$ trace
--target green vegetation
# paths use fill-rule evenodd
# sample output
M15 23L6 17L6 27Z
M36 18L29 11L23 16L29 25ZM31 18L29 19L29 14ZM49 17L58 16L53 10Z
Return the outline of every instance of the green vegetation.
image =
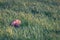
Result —
M0 40L60 40L60 0L0 0ZM20 19L22 22L21 26L18 28L16 28L10 25L10 23L13 22L11 21L15 19Z

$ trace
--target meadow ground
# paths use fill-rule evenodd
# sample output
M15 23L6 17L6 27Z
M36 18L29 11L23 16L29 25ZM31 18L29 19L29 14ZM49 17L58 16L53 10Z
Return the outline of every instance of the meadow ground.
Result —
M0 40L60 40L60 0L0 0ZM16 19L20 19L22 22L22 24L18 27L20 28L15 28L15 27L10 25L10 23L14 20Z

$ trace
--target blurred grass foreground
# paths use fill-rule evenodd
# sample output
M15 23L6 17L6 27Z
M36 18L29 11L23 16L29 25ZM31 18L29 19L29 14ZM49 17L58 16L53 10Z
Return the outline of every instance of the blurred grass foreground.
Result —
M0 0L0 40L60 40L60 0ZM15 28L15 27L10 25L10 22L11 24L12 20L16 20L14 19L18 19L22 21L22 23L19 28Z

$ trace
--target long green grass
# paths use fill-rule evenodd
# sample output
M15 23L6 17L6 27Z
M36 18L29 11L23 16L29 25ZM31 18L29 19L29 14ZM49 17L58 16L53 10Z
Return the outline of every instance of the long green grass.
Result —
M60 0L0 0L0 40L60 40ZM18 19L22 21L22 24L18 27L20 28L15 28L15 27L10 25L10 24L13 20L17 19Z

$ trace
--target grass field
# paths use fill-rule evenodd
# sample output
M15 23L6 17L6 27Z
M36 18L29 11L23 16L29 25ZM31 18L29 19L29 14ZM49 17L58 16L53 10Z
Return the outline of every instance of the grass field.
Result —
M60 0L0 0L0 40L60 40ZM10 25L10 23L14 20L16 19L20 19L22 22L22 24L18 27L20 28L15 28L15 27Z

